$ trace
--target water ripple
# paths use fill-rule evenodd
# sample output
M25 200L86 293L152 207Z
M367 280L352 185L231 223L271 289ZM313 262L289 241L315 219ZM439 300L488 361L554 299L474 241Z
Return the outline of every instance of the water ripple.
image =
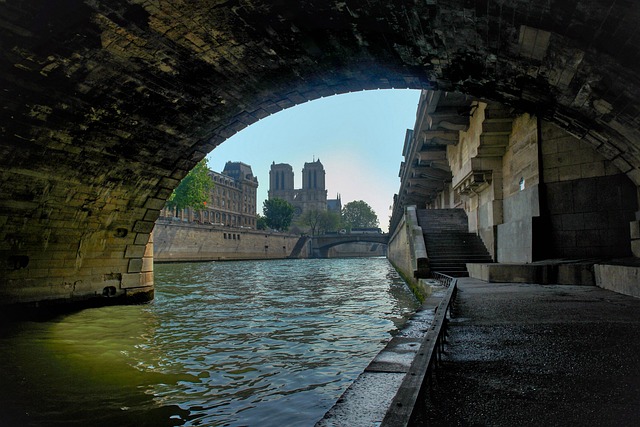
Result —
M0 352L0 370L12 372L0 382L0 405L15 408L14 417L25 425L34 425L241 426L312 426L368 364L418 304L385 258L340 260L296 260L169 264L155 265L156 300L148 305L87 310L49 322L22 326L24 330L0 335L2 348L12 350Z

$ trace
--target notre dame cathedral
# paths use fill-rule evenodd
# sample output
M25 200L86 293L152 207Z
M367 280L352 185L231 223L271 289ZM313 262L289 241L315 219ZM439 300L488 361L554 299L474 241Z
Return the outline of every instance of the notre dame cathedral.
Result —
M294 174L292 166L288 164L282 163L277 164L273 162L270 169L270 185L268 195L269 199L278 198L283 199L292 204L295 209L295 215L298 216L304 212L312 210L324 211L329 210L341 211L341 205L340 196L338 195L337 199L327 199L327 191L325 187L325 172L324 167L319 159L312 162L306 162L302 170L302 189L294 189Z

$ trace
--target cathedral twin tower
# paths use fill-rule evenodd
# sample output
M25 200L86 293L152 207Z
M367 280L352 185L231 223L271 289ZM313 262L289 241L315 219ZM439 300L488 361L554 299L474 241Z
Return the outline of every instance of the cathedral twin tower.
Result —
M302 171L302 189L294 189L294 174L292 166L288 164L282 163L277 164L273 162L270 169L270 185L268 195L269 199L278 198L283 199L292 204L295 210L295 214L299 215L309 210L326 211L328 208L328 202L332 207L336 202L327 200L327 191L325 187L325 172L324 167L319 159L313 162L306 162Z

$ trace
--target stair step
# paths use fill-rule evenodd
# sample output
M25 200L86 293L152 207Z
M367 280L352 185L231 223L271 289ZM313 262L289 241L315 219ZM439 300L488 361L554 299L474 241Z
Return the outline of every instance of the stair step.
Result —
M468 277L466 263L488 263L493 262L482 240L475 233L469 233L466 213L461 209L430 209L417 211L418 223L422 229L431 271L455 277Z

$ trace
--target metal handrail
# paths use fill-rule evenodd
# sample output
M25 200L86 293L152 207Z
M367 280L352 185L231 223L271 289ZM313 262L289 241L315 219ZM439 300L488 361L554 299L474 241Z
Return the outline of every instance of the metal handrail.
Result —
M440 361L446 339L446 328L448 320L447 316L451 314L451 307L457 293L457 279L440 273L434 273L434 279L448 286L447 292L436 308L435 315L430 328L423 340L417 354L403 380L398 391L394 397L380 427L404 427L408 425L419 395L421 388L426 386L426 382L430 379L431 373Z
M457 280L455 278L438 272L432 272L432 276L434 280L438 281L441 284L448 287L455 280Z

